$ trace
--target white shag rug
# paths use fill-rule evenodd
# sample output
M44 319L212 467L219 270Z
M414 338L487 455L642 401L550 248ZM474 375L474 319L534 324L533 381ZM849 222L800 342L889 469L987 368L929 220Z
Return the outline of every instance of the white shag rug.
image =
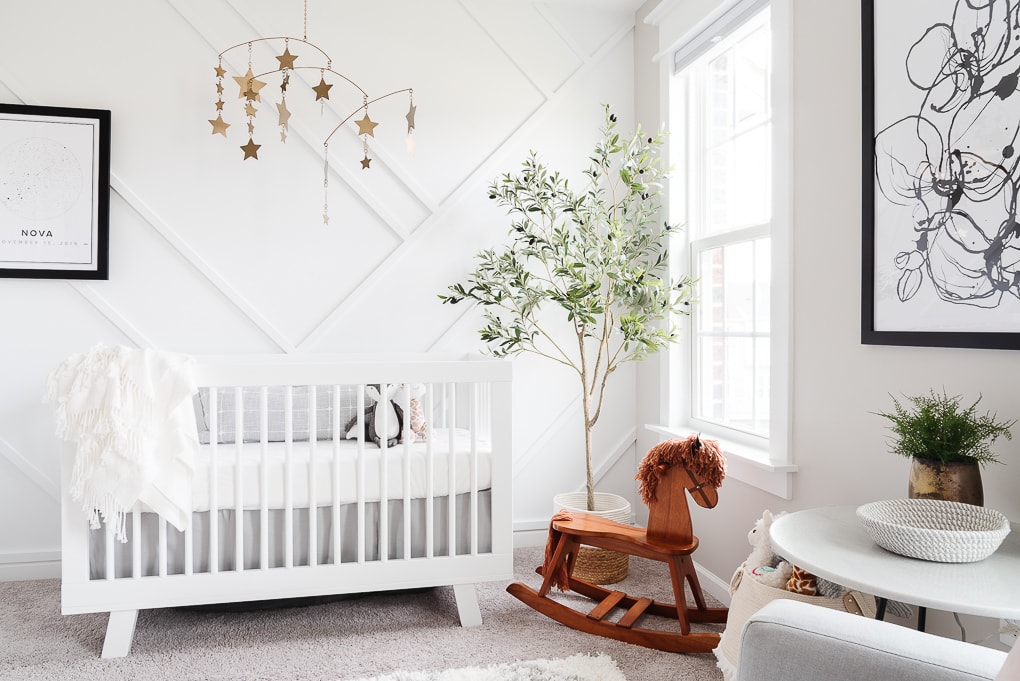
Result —
M499 664L483 667L472 667L432 672L398 672L369 678L362 681L627 681L612 658L605 654L591 655L579 654L563 659L549 660L545 659Z

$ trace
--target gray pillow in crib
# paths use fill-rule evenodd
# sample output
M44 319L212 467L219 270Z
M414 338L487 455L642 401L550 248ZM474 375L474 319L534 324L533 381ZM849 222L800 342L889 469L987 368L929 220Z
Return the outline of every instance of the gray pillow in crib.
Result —
M332 426L335 410L339 412L339 422L341 429L357 412L357 385L339 385L339 396L334 395L333 386L296 386L292 388L292 404L293 412L292 441L307 441L309 437L309 392L313 387L316 391L316 440L331 440L333 436ZM217 389L215 410L217 417L217 442L227 444L235 442L235 419L237 411L234 388ZM285 441L285 388L281 386L272 386L267 389L267 440L273 442ZM260 442L260 387L244 387L242 391L243 428L242 442ZM195 398L196 419L198 426L200 442L207 445L210 441L210 413L214 407L210 403L209 388L201 388ZM339 436L342 440L345 434L340 432Z

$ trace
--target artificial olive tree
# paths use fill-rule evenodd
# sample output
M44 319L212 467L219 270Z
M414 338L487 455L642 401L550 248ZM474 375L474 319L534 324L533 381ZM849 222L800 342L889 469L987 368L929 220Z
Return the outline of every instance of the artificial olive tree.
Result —
M669 236L676 228L662 220L660 199L667 173L660 155L664 133L649 136L638 129L628 138L616 132L616 117L607 105L601 139L593 148L582 189L576 191L563 175L548 168L533 151L516 174L503 174L489 187L489 197L505 209L510 217L509 242L500 247L481 251L465 283L453 284L442 298L447 304L470 300L483 305L484 325L479 334L493 355L503 357L529 351L574 370L582 387L588 510L594 510L592 431L601 414L608 379L623 362L639 360L662 349L677 338L676 316L689 314L694 283L687 277L670 280L667 252ZM561 334L562 321L570 331Z

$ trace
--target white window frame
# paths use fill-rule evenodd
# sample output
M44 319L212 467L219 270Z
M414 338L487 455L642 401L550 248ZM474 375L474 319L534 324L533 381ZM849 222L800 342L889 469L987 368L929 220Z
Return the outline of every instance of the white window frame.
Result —
M769 438L743 437L733 429L721 429L691 419L692 349L691 318L682 318L684 340L665 353L665 370L669 378L659 425L648 426L654 431L671 436L697 431L720 442L727 456L728 475L785 499L792 499L793 474L796 470L790 445L791 418L790 413L792 276L791 239L793 186L792 136L793 124L792 97L792 0L721 0L715 10L682 36L659 36L671 48L663 55L663 98L664 120L671 120L670 103L674 98L669 90L679 85L673 74L675 64L688 62L708 48L714 36L730 31L767 4L771 6L773 76L772 87L773 182L771 227L772 275L770 337L771 357ZM671 266L676 274L690 272L690 251L686 233L682 231L671 244ZM686 159L670 157L670 165L675 169L683 166ZM679 183L671 188L671 194L683 190ZM674 170L673 178L677 181L679 173Z

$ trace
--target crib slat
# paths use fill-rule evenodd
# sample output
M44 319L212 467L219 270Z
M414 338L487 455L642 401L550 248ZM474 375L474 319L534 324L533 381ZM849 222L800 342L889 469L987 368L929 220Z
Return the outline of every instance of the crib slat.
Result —
M449 434L448 449L448 487L447 491L448 499L448 556L456 556L457 525L456 502L456 457L455 428L457 411L456 406L456 385L451 382L448 386L447 407L447 429Z
M167 559L167 521L160 516L157 523L158 529L158 573L160 577L164 577L168 574Z
M234 558L234 570L239 572L244 570L243 521L243 473L244 463L243 459L244 429L244 412L243 391L241 387L235 387L235 403L236 407L234 432L235 436L234 497L235 502L234 525L235 535Z
M332 526L333 564L340 565L342 557L342 537L340 525L340 446L342 435L341 430L342 426L340 422L340 385L334 385L332 393L333 397L332 421L331 430L333 437L332 497Z
M403 459L403 490L402 494L403 520L403 558L408 561L411 557L411 541L412 537L411 526L411 446L412 432L410 426L410 401L411 383L405 383L404 402L401 406L404 416L404 422L400 434L403 438L404 444L402 455Z
M132 578L137 579L141 577L141 546L142 542L141 533L141 513L140 508L137 504L131 512L132 522L132 534L131 538L132 550L131 556L132 566L131 572Z
M284 515L285 533L285 566L289 568L293 567L294 542L293 523L293 424L293 387L288 385L285 389L284 396L284 435L286 456L285 473L285 511Z
M382 409L381 430L379 445L380 449L379 516L379 560L385 563L388 559L389 539L388 495L389 487L388 444L386 437L389 425L389 409ZM385 399L388 386L383 382L379 387L381 401ZM377 414L382 405L377 403Z
M480 395L482 386L477 383L471 383L471 401L469 413L470 435L470 521L469 529L470 535L470 549L471 555L478 555L478 470L479 448L478 442L480 423L480 414L481 404Z
M217 574L219 565L218 514L218 443L220 439L220 433L218 419L218 392L216 387L210 387L210 403L216 406L209 411L210 445L209 504L209 557L208 572Z
M314 567L317 563L317 510L318 506L316 497L317 487L316 483L318 462L317 455L316 394L316 387L311 385L306 387L307 391L308 419L308 451L309 459L307 483L309 487L308 494L308 534L309 538L308 565Z
M184 549L185 553L184 560L184 575L192 575L194 571L194 554L192 524L192 517L189 513L188 520L188 525L183 533Z
M105 534L105 579L110 581L114 580L116 576L115 569L115 540L112 522L112 518L103 523Z
M365 431L364 416L365 385L359 385L357 391L357 453L356 457L357 465L357 557L358 563L364 563L366 559L365 487L365 446L364 435Z
M435 462L434 443L432 435L434 424L434 384L430 383L426 386L425 414L427 427L430 431L426 433L426 457L427 461L426 476L426 517L425 522L426 558L434 558L434 526Z
M268 387L264 386L260 388L259 415L260 448L261 452L259 474L260 504L259 518L260 554L260 570L269 570L269 511L268 507L269 491L268 472L269 468L268 419Z

